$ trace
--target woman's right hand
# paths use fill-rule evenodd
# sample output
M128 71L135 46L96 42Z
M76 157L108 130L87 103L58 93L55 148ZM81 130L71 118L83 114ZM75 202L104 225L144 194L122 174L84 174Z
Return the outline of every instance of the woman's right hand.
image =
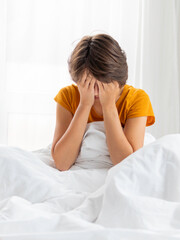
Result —
M78 80L77 84L80 95L80 105L87 106L88 106L92 107L94 103L94 86L96 81L94 77L91 75L90 74L88 75L86 71L85 71L81 79L79 80Z

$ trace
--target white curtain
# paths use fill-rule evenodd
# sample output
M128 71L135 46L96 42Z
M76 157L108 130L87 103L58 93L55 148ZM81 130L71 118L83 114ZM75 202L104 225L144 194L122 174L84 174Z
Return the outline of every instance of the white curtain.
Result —
M14 145L25 149L32 150L43 147L51 143L53 137L55 124L55 112L56 104L53 99L61 87L72 84L67 67L67 60L76 43L86 34L106 33L112 35L118 42L127 55L129 70L128 84L142 88L149 94L156 116L156 124L146 129L157 137L170 133L179 132L180 111L179 104L180 89L179 84L179 67L180 49L178 45L179 35L179 0L110 0L75 0L58 1L54 0L0 0L0 144Z
M167 134L180 133L180 0L139 0L139 14L138 35L136 59L135 76L136 86L145 89L151 98L156 118L156 124L149 128L150 132L156 137L160 137Z

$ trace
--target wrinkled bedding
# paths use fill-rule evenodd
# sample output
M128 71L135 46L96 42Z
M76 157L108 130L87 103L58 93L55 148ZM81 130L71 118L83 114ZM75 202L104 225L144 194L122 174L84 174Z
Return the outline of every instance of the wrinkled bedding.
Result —
M87 124L80 152L75 164L67 171L60 171L56 169L50 153L51 144L44 148L33 151L27 151L17 147L0 145L0 239L21 239L25 240L36 239L40 240L73 239L125 239L129 240L154 239L180 239L180 138L180 134L165 135L157 140L147 132L145 136L144 147L135 152L114 167L112 164L107 147L104 126L104 122L95 122Z

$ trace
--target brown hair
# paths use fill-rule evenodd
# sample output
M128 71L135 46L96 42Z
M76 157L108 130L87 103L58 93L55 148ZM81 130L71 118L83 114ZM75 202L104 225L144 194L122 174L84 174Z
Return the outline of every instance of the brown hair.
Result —
M113 79L119 83L119 87L125 85L128 77L128 66L126 60L126 55L119 45L117 41L110 36L106 34L98 34L93 36L85 36L80 40L71 54L70 58L68 60L68 64L69 72L73 81L76 82L81 78L85 70L91 74L98 80L105 83L110 83Z

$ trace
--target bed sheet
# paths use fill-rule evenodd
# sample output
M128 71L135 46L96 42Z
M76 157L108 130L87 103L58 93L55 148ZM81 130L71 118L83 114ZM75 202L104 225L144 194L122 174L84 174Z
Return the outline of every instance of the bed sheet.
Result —
M0 145L0 239L5 240L10 239L17 240L21 239L25 240L36 239L40 240L73 239L123 239L132 240L151 239L155 240L168 239L180 239L180 144L180 134L167 135L156 140L149 132L145 134L145 143L144 147L135 152L113 167L107 148L104 126L104 122L94 122L88 124L83 139L80 153L75 164L67 171L60 171L56 169L50 152L51 144L44 148L33 151L27 151L17 147Z

